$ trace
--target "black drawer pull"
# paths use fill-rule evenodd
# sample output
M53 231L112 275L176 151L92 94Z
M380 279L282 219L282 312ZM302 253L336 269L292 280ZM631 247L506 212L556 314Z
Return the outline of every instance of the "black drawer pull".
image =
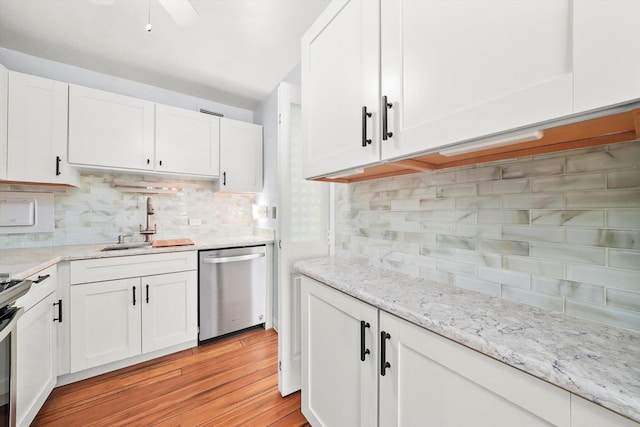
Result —
M37 276L39 277L35 280L31 282L33 283L40 283L49 278L51 276L48 274L43 276Z
M58 156L56 156L56 176L62 175L61 174L60 170L60 166L61 158Z
M133 293L132 291L133 299L133 304L135 307L136 303L136 286L133 286Z
M62 323L62 301L60 298L57 303L53 303L54 306L58 305L58 317L53 319L55 321L59 321L57 322Z
M393 106L393 104L389 103L386 95L382 97L383 108L382 111L383 116L382 119L382 139L385 140L392 137L394 133L388 131L388 109L391 109Z
M362 321L361 320L360 327L360 336L361 340L360 347L360 355L361 361L365 361L365 355L370 354L370 350L366 349L365 336L365 330L366 328L370 328L370 324L368 322Z
M146 302L148 305L149 301L149 286L147 283L146 288Z
M386 340L391 338L390 334L384 331L381 331L381 369L380 373L382 377L386 375L386 369L391 367L390 363L386 360Z
M363 105L362 110L362 147L367 147L368 144L371 144L372 140L371 139L367 139L367 118L372 116L372 113L368 112L367 111L367 107Z

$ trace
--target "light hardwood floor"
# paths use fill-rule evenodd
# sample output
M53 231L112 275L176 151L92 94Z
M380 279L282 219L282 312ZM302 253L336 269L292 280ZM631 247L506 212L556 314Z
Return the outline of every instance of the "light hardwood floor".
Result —
M35 419L33 426L235 426L309 426L300 411L300 392L282 399L277 389L277 334L272 330L255 329L201 346L55 389Z

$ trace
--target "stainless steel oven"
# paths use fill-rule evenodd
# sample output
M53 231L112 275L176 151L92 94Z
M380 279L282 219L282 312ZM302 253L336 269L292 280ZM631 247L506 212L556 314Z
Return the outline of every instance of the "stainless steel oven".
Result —
M23 310L13 307L5 307L0 317L0 427L10 426L12 427L16 425L16 412L15 397L16 371L15 367L17 343L16 338L17 321Z
M16 366L17 344L17 322L24 309L15 307L14 303L21 296L27 293L32 283L30 280L6 280L0 282L0 427L14 427L16 423Z

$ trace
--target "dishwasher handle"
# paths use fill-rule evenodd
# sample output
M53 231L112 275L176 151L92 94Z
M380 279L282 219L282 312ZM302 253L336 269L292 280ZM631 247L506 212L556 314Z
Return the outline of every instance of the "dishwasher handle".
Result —
M217 257L213 256L201 259L203 264L215 264L235 262L255 259L260 258L265 256L265 253L255 253L253 254L244 255L225 257Z

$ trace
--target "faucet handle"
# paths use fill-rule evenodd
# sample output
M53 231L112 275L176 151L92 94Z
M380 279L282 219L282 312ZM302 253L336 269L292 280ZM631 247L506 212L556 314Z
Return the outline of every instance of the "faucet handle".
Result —
M125 238L127 237L131 237L133 236L129 234L127 235L118 235L118 244L121 244L125 243Z

